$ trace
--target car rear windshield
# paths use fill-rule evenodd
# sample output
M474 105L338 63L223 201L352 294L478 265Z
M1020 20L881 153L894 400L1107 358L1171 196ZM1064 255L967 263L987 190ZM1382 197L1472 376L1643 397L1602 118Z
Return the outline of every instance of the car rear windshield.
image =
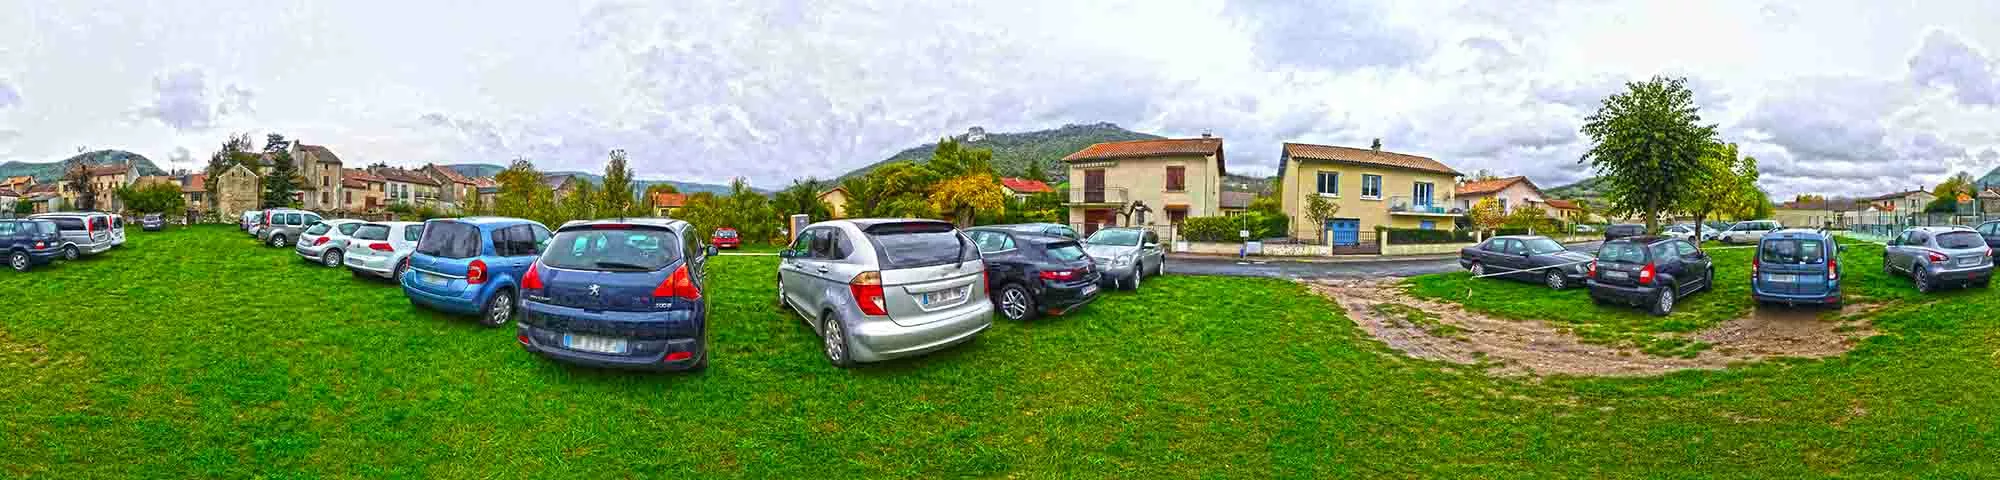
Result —
M1778 264L1818 264L1824 262L1824 241L1815 239L1775 239L1764 241L1760 248L1760 260L1765 263Z
M1082 259L1087 255L1078 243L1074 242L1057 242L1048 244L1046 248L1050 256L1058 260L1065 261L1074 261Z
M543 264L556 268L579 270L618 271L650 271L662 269L679 261L682 257L677 236L671 232L651 229L579 229L558 232L541 260Z
M388 226L376 224L364 224L356 229L353 235L354 238L364 240L387 240L390 229Z
M1936 242L1940 247L1948 249L1963 249L1976 248L1985 246L1985 242L1983 237L1975 232L1959 231L1942 233L1936 236Z
M105 229L109 228L109 219L106 217L99 216L95 217L90 217L89 222L94 229Z
M325 223L316 223L305 231L306 234L311 235L323 235L330 229L330 225Z
M438 257L458 259L474 257L480 253L480 235L478 227L465 223L452 221L431 222L426 233L421 238L417 247L419 253Z
M1090 237L1087 241L1092 244L1100 245L1121 246L1138 246L1140 241L1141 235L1139 231L1135 230L1101 230Z
M736 231L730 230L719 230L715 232L714 236L718 238L735 238L739 235Z
M881 269L890 270L926 267L966 261L975 261L979 259L978 248L948 224L936 223L885 224L869 228L866 232L877 245L881 256Z
M1611 242L1603 245L1598 256L1600 261L1612 262L1635 263L1642 264L1647 262L1647 255L1645 246L1637 243L1629 242Z

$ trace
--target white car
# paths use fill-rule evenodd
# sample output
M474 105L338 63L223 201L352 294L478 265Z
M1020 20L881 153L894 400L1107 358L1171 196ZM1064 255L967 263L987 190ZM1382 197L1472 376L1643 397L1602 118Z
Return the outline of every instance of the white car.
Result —
M1783 228L1778 222L1769 220L1754 220L1741 222L1718 234L1717 238L1723 242L1733 244L1754 244L1760 242L1765 235Z
M373 276L398 281L403 273L408 269L408 259L422 235L424 224L420 222L373 222L360 225L348 238L349 247L343 261L353 274Z
M1695 228L1691 225L1674 225L1664 229L1662 233L1663 236L1674 238L1695 243L1701 243L1693 239L1695 235Z
M1574 233L1594 233L1598 231L1596 228L1590 225L1580 224L1575 225Z

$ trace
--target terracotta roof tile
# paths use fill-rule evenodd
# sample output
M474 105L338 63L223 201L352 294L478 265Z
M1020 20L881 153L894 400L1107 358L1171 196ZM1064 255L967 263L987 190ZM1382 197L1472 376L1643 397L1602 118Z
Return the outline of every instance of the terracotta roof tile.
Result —
M381 168L370 173L380 176L386 181L435 186L440 184L428 176L413 171L396 168Z
M500 185L494 178L488 177L481 177L472 179L478 188L496 188Z
M353 180L364 182L383 182L385 179L366 170L362 169L344 169L342 171L342 181Z
M194 174L186 177L182 182L182 188L183 192L196 192L205 191L205 186L207 174Z
M1459 186L1456 190L1458 195L1478 195L1498 192L1516 183L1527 180L1525 176L1517 176L1489 180L1471 181Z
M1579 209L1573 201L1558 199L1546 199L1545 203L1550 207L1558 209L1573 210Z
M1009 177L1005 177L1000 180L1004 188L1019 194L1047 193L1055 191L1044 182L1019 178Z
M684 206L685 202L685 195L676 193L655 193L654 204L657 207L678 208Z
M341 163L341 159L325 146L316 145L298 144L298 148L307 156L311 158L313 161L325 163Z
M451 168L444 166L432 164L431 167L449 180L454 183L472 184L476 185L476 182Z
M1218 154L1223 148L1222 138L1194 138L1192 139L1163 139L1097 143L1065 157L1064 161L1130 158L1173 155L1203 155Z
M1385 151L1344 147L1293 143L1284 143L1283 148L1284 156L1291 158L1299 158L1417 170L1461 176L1459 172L1431 158Z

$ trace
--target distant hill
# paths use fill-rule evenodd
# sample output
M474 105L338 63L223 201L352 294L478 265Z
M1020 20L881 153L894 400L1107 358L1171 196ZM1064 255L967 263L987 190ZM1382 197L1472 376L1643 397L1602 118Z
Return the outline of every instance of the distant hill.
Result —
M1249 192L1261 196L1271 194L1274 186L1270 177L1255 177L1230 174L1222 178L1223 190L1232 191Z
M80 154L58 161L46 163L35 163L12 161L0 165L0 178L18 176L33 176L37 183L48 183L58 181L62 178L66 164L73 160L80 160L91 165L130 164L139 176L168 174L147 158L138 154L121 150L100 150Z
M1593 176L1578 182L1542 190L1544 194L1552 197L1564 199L1580 199L1595 200L1603 197L1603 178Z
M634 179L634 194L643 194L646 188L655 184L671 184L682 193L687 194L706 192L725 194L730 192L729 186L712 184L658 180ZM464 175L475 177L493 177L505 170L505 166L489 164L455 164L444 166ZM565 174L581 177L597 186L603 186L603 177L599 174L571 171L551 171L544 174L557 175ZM767 195L772 191L753 187L753 191Z
M952 137L969 147L991 149L994 155L993 166L1002 176L1022 176L1031 162L1041 162L1046 175L1059 182L1067 174L1061 163L1062 158L1095 143L1164 138L1156 135L1129 131L1109 122L1084 125L1067 125L1054 129L1020 133L986 133L981 139L973 140L962 134ZM839 177L843 179L864 174L885 164L902 161L927 162L937 145L933 142L906 149L885 160L854 170Z

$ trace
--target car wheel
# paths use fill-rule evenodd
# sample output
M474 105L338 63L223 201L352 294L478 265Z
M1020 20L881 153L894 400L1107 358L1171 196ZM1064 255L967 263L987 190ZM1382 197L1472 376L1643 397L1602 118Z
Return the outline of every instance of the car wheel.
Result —
M498 327L506 324L511 319L514 312L514 306L512 292L503 288L492 296L482 310L480 324L487 327Z
M332 268L340 267L342 263L343 255L341 251L337 249L329 249L322 254L322 263L325 267Z
M1166 260L1164 255L1161 260L1154 266L1155 276L1165 276L1165 266Z
M775 305L782 311L789 307L788 302L786 301L784 284L781 275L776 283Z
M1703 283L1702 290L1705 291L1712 291L1713 285L1713 281L1715 274L1713 266L1709 267L1709 268Z
M831 364L837 367L844 368L852 367L854 363L850 356L847 339L845 332L838 319L829 314L823 316L821 335L823 339L823 352Z
M24 272L28 271L31 265L28 255L23 252L14 252L10 257L9 264L13 269L20 272Z
M1478 262L1474 262L1469 266L1469 271L1473 277L1477 278L1485 276L1485 271L1482 264Z
M69 261L74 261L80 258L79 250L74 246L69 246L64 248L62 255L64 260Z
M1882 270L1885 275L1893 275L1894 271L1893 270L1890 262L1890 258L1885 254L1882 261Z
M1561 272L1554 270L1550 270L1545 277L1545 282L1550 289L1555 290L1563 290L1566 286L1566 278Z
M1129 290L1137 292L1140 288L1143 280L1144 272L1143 265L1139 268L1135 268L1134 272L1129 284Z
M1655 300L1651 313L1657 316L1665 316L1671 313L1675 305L1677 299L1673 288L1667 287L1663 287Z
M1913 282L1917 290L1922 293L1930 293L1935 290L1935 286L1926 273L1924 269L1912 267L1912 272Z
M269 237L269 245L272 247L283 247L286 243L283 236L284 235L274 234Z
M409 260L406 258L399 262L392 272L392 280L400 283L404 273L407 271L409 264Z
M1026 289L1017 284L1010 284L1002 288L998 301L1001 312L1008 319L1018 321L1025 321L1033 319L1037 311L1035 301Z

